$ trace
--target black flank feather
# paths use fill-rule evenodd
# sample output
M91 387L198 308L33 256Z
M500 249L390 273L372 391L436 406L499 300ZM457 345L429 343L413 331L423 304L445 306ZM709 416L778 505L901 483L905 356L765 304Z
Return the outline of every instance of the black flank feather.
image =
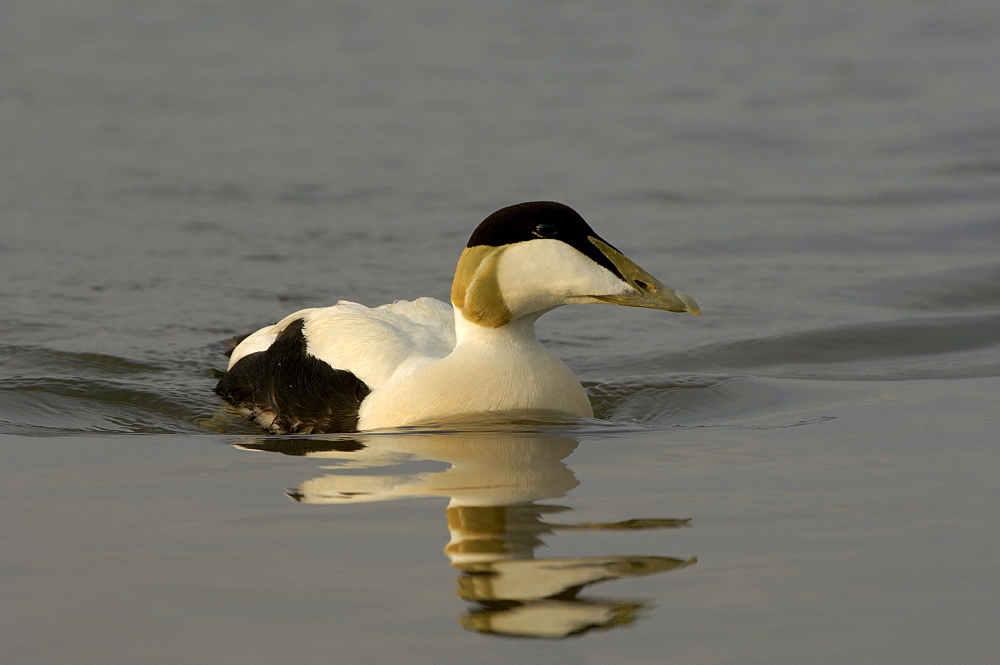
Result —
M303 319L297 319L286 327L267 350L251 354L239 360L220 380L215 390L218 395L230 402L268 431L278 434L340 433L357 431L358 413L361 403L372 390L352 372L334 368L308 353Z

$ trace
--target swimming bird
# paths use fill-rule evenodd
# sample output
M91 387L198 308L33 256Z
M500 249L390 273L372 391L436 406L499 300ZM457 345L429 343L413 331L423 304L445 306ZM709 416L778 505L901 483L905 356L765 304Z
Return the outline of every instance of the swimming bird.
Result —
M451 419L462 416L544 410L580 417L594 416L588 396L568 366L539 342L533 323L546 312L565 304L604 303L701 314L693 298L668 288L599 236L574 209L554 201L537 201L508 206L488 216L474 231L458 260L451 291L451 306L429 296L370 308L346 300L329 307L300 310L243 338L232 350L228 366L215 391L270 433L330 433L377 429Z

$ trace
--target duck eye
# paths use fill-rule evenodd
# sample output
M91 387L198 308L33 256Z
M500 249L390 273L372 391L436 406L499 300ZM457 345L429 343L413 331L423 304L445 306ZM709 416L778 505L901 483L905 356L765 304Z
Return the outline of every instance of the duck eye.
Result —
M538 223L532 233L536 236L542 238L552 237L556 235L556 228L554 224L548 223Z

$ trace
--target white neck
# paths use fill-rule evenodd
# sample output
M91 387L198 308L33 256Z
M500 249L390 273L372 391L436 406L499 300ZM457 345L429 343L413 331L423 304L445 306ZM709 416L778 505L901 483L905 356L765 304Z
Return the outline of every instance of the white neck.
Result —
M485 327L468 320L459 308L455 308L455 314L456 348L464 344L471 345L480 345L541 346L534 329L535 321L544 313L551 310L544 310L519 317L500 327Z

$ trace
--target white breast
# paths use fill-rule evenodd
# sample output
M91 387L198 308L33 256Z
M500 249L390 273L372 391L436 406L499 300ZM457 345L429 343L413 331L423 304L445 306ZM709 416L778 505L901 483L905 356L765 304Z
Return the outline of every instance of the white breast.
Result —
M533 332L534 317L525 317L500 328L482 328L467 323L458 315L458 325L466 327L459 336L460 342L447 356L439 360L412 358L408 364L401 365L385 384L376 389L362 402L359 414L359 429L372 429L451 418L464 415L491 412L513 412L527 410L553 410L580 417L592 417L593 413L588 397L572 372L561 360L543 347Z

